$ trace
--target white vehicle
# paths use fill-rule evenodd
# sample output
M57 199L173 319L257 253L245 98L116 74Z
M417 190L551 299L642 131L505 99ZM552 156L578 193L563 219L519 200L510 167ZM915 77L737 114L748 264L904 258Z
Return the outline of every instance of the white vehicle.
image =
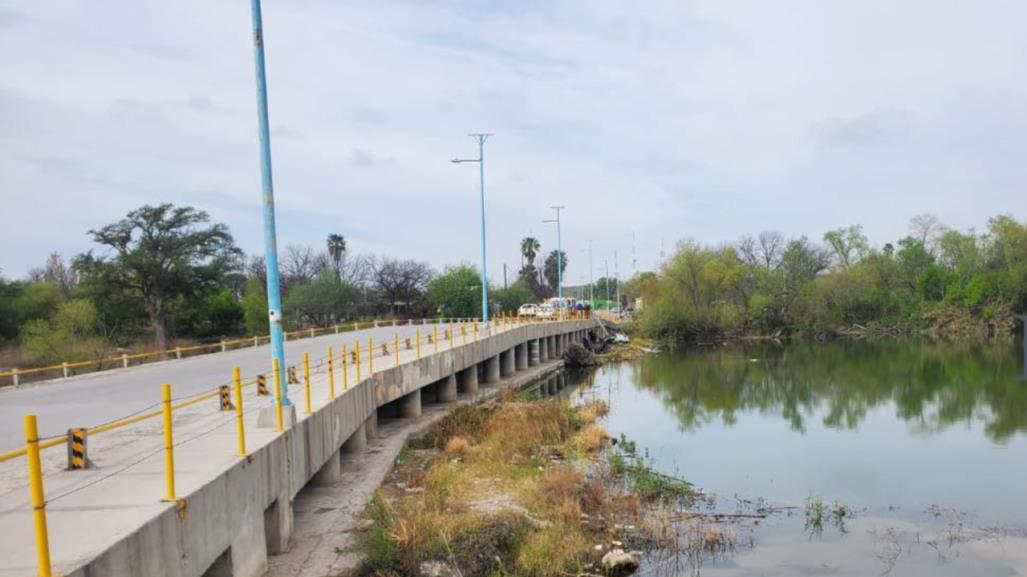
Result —
M537 316L539 305L530 303L519 306L518 312L518 316Z
M545 319L554 317L556 313L554 307L548 304L544 304L537 307L537 311L536 314L537 318Z

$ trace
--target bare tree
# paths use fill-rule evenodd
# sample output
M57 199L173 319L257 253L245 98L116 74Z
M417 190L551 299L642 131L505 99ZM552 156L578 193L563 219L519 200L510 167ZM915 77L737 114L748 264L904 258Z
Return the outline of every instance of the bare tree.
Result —
M759 234L759 245L761 258L767 269L775 269L780 266L782 254L785 246L785 239L781 233L774 231L764 231Z
M408 311L417 303L423 299L427 286L433 275L431 269L427 263L410 260L399 260L383 258L374 262L373 267L374 283L380 291L383 298L394 314Z
M76 272L69 266L65 262L62 256L58 252L53 252L48 257L45 264L42 268L33 269L29 274L30 280L34 282L43 282L55 284L66 296L77 286L78 278Z
M280 270L282 277L282 284L285 289L299 283L307 283L328 267L328 258L326 254L320 253L310 246L290 244L286 248L284 254L280 260Z
M262 284L266 284L267 274L267 269L264 257L259 255L251 255L246 265L246 276L258 278Z
M920 241L927 251L933 254L937 246L940 236L945 232L946 228L940 221L937 216L929 213L922 213L911 218L909 224L909 231L911 236Z

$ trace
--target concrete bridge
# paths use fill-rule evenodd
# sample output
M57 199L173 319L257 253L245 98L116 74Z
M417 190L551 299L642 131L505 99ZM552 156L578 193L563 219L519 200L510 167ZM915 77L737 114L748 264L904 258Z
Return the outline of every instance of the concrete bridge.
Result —
M361 367L362 378L355 379L356 365L348 365L349 381L339 384L341 366L335 365L335 379L330 382L326 362L315 366L308 386L293 384L288 390L297 410L286 429L279 432L267 417L275 403L248 391L244 400L240 430L234 411L218 411L216 397L174 411L174 500L165 500L167 471L161 419L151 419L89 440L89 455L94 467L83 471L59 471L64 451L55 448L43 454L49 540L54 574L82 577L167 576L260 576L268 569L268 556L287 550L293 527L292 499L309 483L330 484L341 478L340 454L362 451L377 431L380 419L418 417L423 403L449 403L478 396L479 387L496 385L522 371L561 354L569 343L580 341L595 324L589 319L484 327L468 338L469 328L419 347L395 349L394 343L407 340L395 333L388 353L375 347L374 372L366 358ZM0 576L40 575L24 462L18 459L0 465ZM146 367L148 371L183 372L192 375L211 369L207 382L221 382L233 363L232 353L221 353ZM81 384L74 380L34 387L36 401L68 403ZM8 393L0 393L0 410L7 421L32 408L7 401ZM105 373L104 379L139 379L139 368ZM239 434L246 439L245 455L238 451ZM364 339L364 334L349 334L348 339ZM312 410L304 411L309 397ZM389 342L384 334L377 342Z

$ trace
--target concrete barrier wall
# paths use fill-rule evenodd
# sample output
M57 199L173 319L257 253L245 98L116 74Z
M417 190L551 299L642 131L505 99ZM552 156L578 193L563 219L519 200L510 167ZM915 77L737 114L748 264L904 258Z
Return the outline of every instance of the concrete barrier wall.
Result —
M184 497L181 505L171 504L163 512L93 559L84 559L70 577L166 576L171 577L258 577L267 570L267 555L286 550L292 529L291 501L323 467L337 467L340 448L355 434L373 433L378 409L459 372L493 359L497 372L500 353L527 357L527 342L558 335L577 335L593 326L593 321L572 321L518 327L489 338L429 354L419 360L376 372L324 407L304 417L293 426Z

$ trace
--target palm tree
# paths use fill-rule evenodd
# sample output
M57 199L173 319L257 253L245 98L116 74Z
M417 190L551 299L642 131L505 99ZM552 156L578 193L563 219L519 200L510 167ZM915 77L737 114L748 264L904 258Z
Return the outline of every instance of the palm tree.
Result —
M337 277L341 278L340 264L346 251L346 242L344 236L337 234L330 234L327 239L327 249L330 257L333 263L333 268Z
M527 261L529 266L533 266L533 261L541 247L540 242L536 239L530 236L525 238L521 241L520 248L521 252Z

